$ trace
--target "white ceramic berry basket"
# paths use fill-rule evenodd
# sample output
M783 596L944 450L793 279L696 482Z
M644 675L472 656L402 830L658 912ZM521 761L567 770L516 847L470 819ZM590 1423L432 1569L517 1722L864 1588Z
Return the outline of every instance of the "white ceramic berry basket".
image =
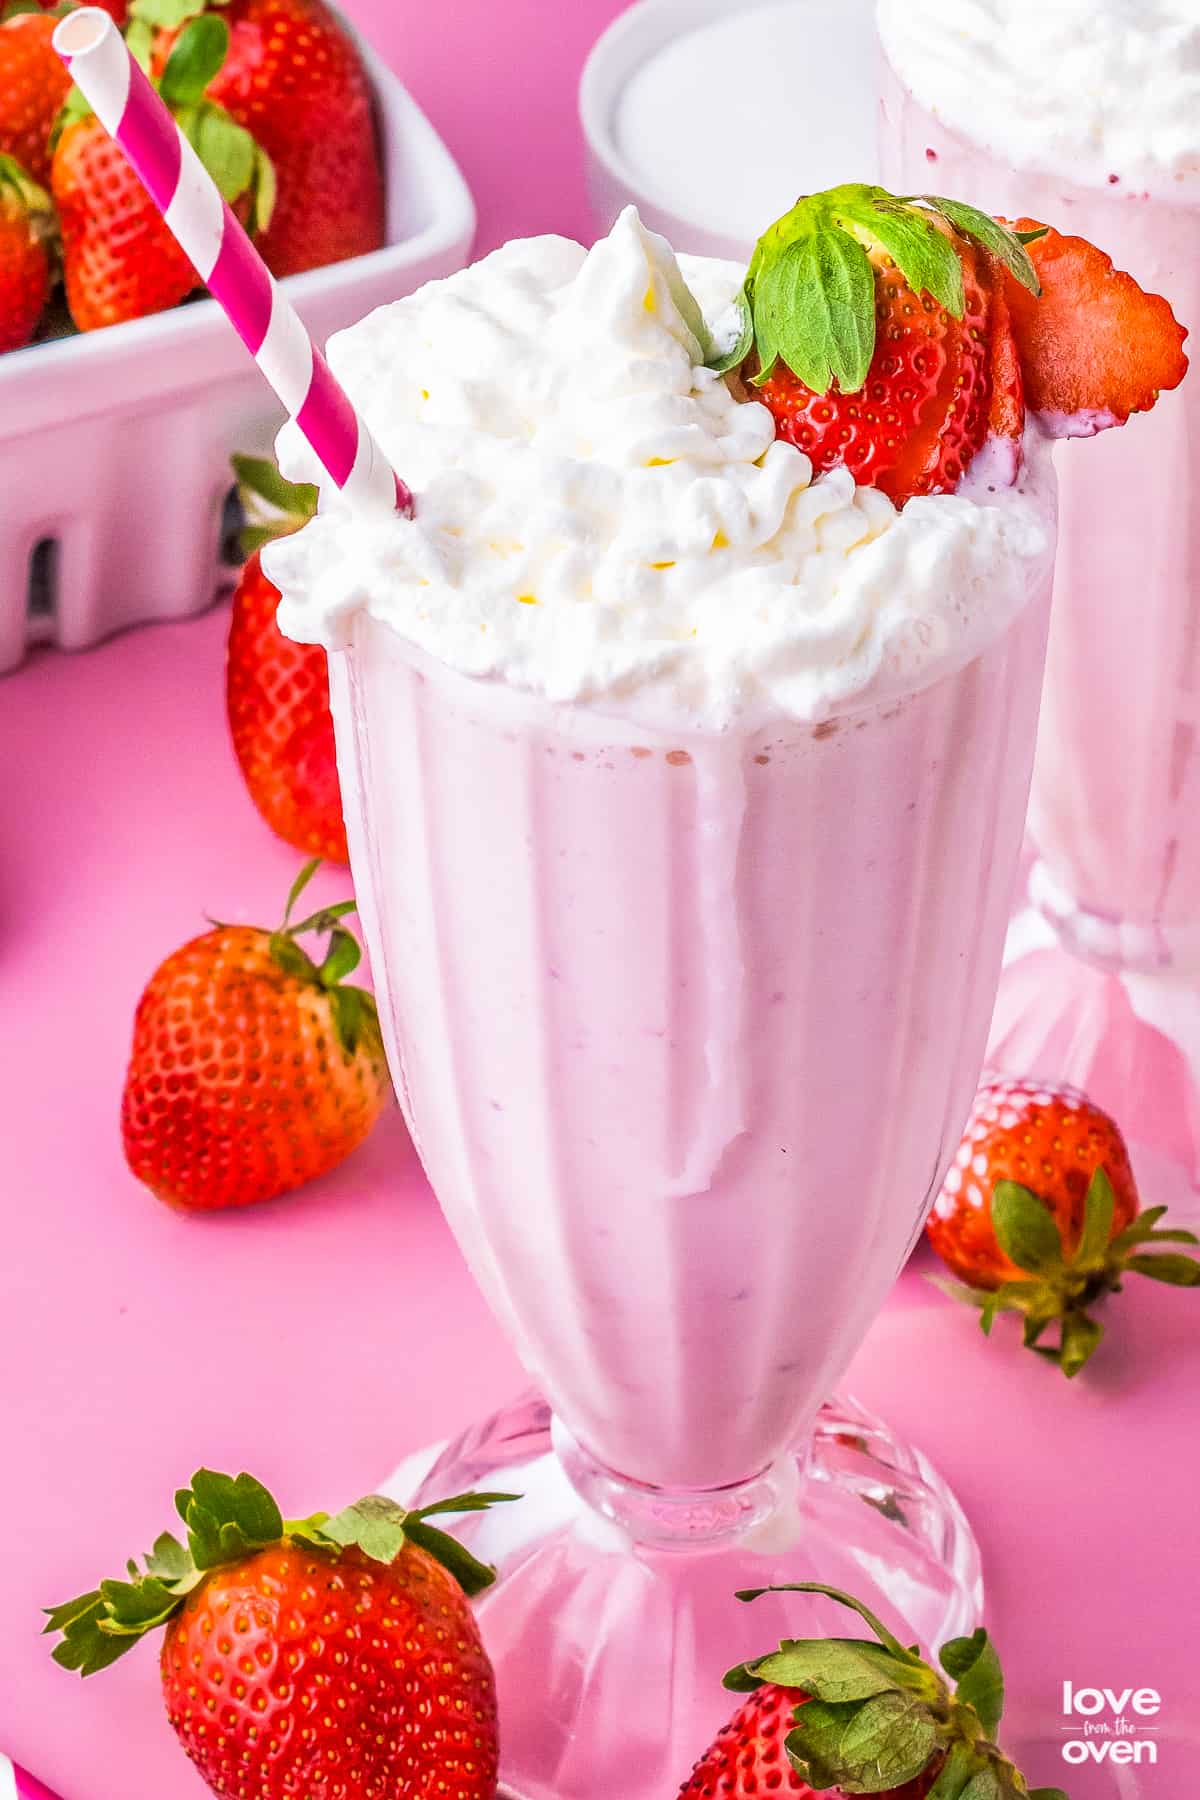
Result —
M0 355L0 673L16 668L35 642L78 650L136 622L185 617L208 605L219 581L223 510L230 487L229 454L233 449L266 452L281 421L279 406L214 301L206 299L145 319ZM375 253L294 277L282 284L318 342L374 308L464 264L475 230L475 210L468 188L448 150L401 82L359 38L376 98L387 187L387 245Z

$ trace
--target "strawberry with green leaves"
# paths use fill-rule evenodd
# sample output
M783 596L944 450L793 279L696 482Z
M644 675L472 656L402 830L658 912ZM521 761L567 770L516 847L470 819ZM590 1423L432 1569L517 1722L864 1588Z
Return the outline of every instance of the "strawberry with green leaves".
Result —
M850 184L803 198L758 241L740 297L741 330L735 344L711 366L738 375L775 418L777 435L806 452L818 472L845 465L860 485L876 486L900 506L913 497L955 490L986 443L1000 443L1013 474L1019 466L1028 397L1051 434L1082 428L1056 402L1063 392L1080 399L1091 430L1121 422L1181 380L1188 366L1181 347L1184 335L1164 301L1144 294L1128 276L1097 280L1097 263L1112 264L1082 240L1065 240L1031 220L1016 230L961 202L935 196L897 197L876 186Z
M81 332L142 317L179 304L201 285L198 274L172 234L120 146L108 134L75 89L63 112L50 181L60 217L67 302L75 325ZM269 159L248 131L204 93L223 63L228 46L228 27L216 16L196 20L179 38L157 84L161 94L224 197L253 233L265 228L273 206L274 176Z
M30 178L15 159L0 152L0 352L20 348L31 341L45 308L50 294L54 222L49 196Z
M287 482L271 461L238 455L233 460L248 524L242 539L248 555L234 592L226 661L227 715L235 753L253 802L270 829L299 850L345 864L348 856L329 700L328 663L323 647L297 643L283 635L275 621L280 592L261 569L260 546L302 525L316 510L316 489Z
M1104 1326L1091 1316L1091 1308L1135 1274L1180 1287L1200 1286L1200 1260L1166 1245L1196 1245L1200 1240L1190 1231L1161 1227L1165 1206L1142 1211L1127 1149L1117 1123L1075 1089L995 1076L981 1084L961 1144L926 1227L931 1245L962 1283L938 1282L945 1290L977 1308L986 1334L1000 1312L1022 1317L1025 1343L1072 1377L1082 1369L1103 1339ZM1052 1327L1058 1333L1056 1344L1041 1342Z
M159 1668L168 1717L182 1746L212 1791L226 1800L280 1800L318 1793L353 1800L494 1800L499 1754L494 1677L469 1603L495 1576L431 1520L515 1499L509 1494L465 1494L412 1512L372 1495L336 1514L285 1522L272 1495L256 1479L202 1470L175 1497L188 1541L164 1532L140 1567L48 1611L47 1632L62 1635L52 1655L62 1667L88 1677L113 1663L150 1633L165 1628Z
M274 274L285 276L377 250L385 241L384 189L373 99L363 60L352 37L324 0L132 0L132 43L145 42L157 64L183 21L216 8L230 29L229 55L209 89L209 96L252 133L272 159L279 187L274 213L257 246Z
M139 1001L120 1114L125 1155L132 1173L166 1203L187 1211L211 1211L256 1203L292 1190L337 1166L371 1133L391 1095L375 1000L368 992L343 982L361 960L358 943L340 921L355 908L352 900L327 907L294 924L290 914L317 866L315 859L302 870L289 896L283 923L274 931L219 923L175 952L156 970ZM318 964L297 941L307 933L329 934L328 949Z
M874 1637L785 1640L776 1651L730 1670L724 1686L749 1697L718 1735L681 1789L678 1800L752 1800L770 1792L805 1800L818 1793L890 1795L891 1800L1067 1800L1058 1788L1032 1789L995 1742L1004 1704L1004 1674L985 1630L945 1643L939 1658L944 1675L900 1643L862 1603L839 1590L810 1582L740 1593L738 1599L751 1602L767 1591L822 1594L860 1615Z

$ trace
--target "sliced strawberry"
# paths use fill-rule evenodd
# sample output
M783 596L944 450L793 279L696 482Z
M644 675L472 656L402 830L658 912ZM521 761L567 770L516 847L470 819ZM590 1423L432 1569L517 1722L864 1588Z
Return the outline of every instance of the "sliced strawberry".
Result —
M1024 430L1026 415L1026 394L1020 354L1014 331L1007 289L1011 277L995 280L992 300L991 363L991 391L989 425L992 436L1020 441Z
M1050 230L1026 246L1042 285L1040 300L1008 276L1006 292L1025 381L1026 405L1055 436L1086 436L1109 426L1124 424L1132 413L1151 409L1161 392L1178 387L1189 366L1182 347L1187 335L1164 298L1144 292L1132 277L1115 269L1111 257L1086 240ZM1014 228L1021 233L1045 229L1031 219L1020 219Z
M743 283L739 340L708 364L751 385L775 417L778 435L808 453L818 474L839 464L901 505L914 496L954 490L985 443L1008 443L1015 477L1027 409L1050 435L1090 435L1153 406L1160 392L1177 385L1187 370L1183 332L1165 300L1146 293L1094 246L1021 219L1015 227L941 195L900 198L874 186L849 184L801 199L759 239Z
M919 427L902 441L893 468L882 473L875 484L899 505L913 496L953 491L989 435L992 394L989 346L996 328L993 316L994 283L985 255L963 241L958 246L963 267L964 311L961 319L954 319L943 309L931 309L941 320L946 352L935 394ZM895 380L886 351L881 372L894 389ZM911 314L916 296L905 287L904 311ZM928 317L930 310L922 301L921 317Z
M845 465L860 485L876 486L899 506L915 496L954 491L982 446L995 434L1019 443L1024 423L1020 372L1003 285L995 272L1005 267L1016 285L1038 286L1033 267L1016 235L977 210L942 198L899 199L878 188L853 184L804 198L759 240L742 295L743 329L738 344L711 365L722 370L738 368L773 414L779 436L806 452L818 473Z

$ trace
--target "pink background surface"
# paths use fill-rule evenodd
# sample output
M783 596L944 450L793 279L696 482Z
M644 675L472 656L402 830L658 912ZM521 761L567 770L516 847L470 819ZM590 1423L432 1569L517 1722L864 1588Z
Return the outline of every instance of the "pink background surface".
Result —
M54 1667L38 1637L38 1609L114 1572L169 1522L172 1490L199 1462L259 1472L293 1514L343 1502L375 1485L405 1453L512 1395L521 1374L467 1277L394 1113L350 1165L297 1198L241 1216L186 1222L161 1209L129 1176L121 1159L116 1120L134 1002L155 962L214 914L271 924L297 860L264 831L244 794L225 739L221 680L224 610L186 625L143 629L88 655L41 654L0 688L0 994L5 1242L1 1267L0 1745L70 1800L184 1800L205 1790L178 1752L161 1713L152 1651L83 1686ZM1014 1735L1046 1734L1029 1774L1045 1784L1067 1775L1057 1755L1060 1682L1162 1690L1160 1766L1145 1778L1146 1800L1191 1800L1200 1707L1188 1636L1200 1588L1195 1529L1196 1298L1145 1284L1120 1301L1120 1334L1074 1388L1003 1340L987 1347L969 1321L909 1273L870 1335L846 1385L922 1444L957 1488L983 1541L992 1623L1009 1666ZM435 14L415 0L347 0L458 154L480 206L480 247L543 228L590 236L574 102L578 72L590 40L619 9L616 0L456 0ZM1072 1800L1112 1792L1083 1777L1070 1780Z

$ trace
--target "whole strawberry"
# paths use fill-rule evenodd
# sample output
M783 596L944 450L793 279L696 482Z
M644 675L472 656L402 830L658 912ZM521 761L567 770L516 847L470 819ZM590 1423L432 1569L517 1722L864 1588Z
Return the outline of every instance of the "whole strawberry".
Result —
M244 504L263 502L270 508L269 523L250 526L243 539L254 545L235 588L227 649L226 680L227 713L234 750L253 802L268 825L294 848L345 864L348 857L330 709L327 658L323 647L299 644L285 637L275 621L280 592L261 570L259 545L304 523L316 509L316 490L285 481L271 462L240 456L233 459Z
M129 1169L161 1199L183 1209L205 1211L248 1205L289 1191L340 1164L370 1133L391 1094L375 1003L368 992L341 984L361 959L357 942L339 922L355 903L345 901L291 925L294 904L318 864L312 861L294 884L282 925L274 931L220 924L175 952L157 969L139 1001L120 1117ZM331 933L327 953L318 966L296 940L309 931Z
M22 347L31 340L47 304L51 283L49 243L54 229L49 196L31 180L12 157L0 153L0 352Z
M86 331L146 316L179 304L201 285L199 275L175 239L120 146L107 133L76 91L65 109L52 165L51 187L60 218L67 303L76 327ZM259 230L270 214L274 183L269 161L247 132L203 95L223 59L228 42L228 29L215 17L195 21L181 33L159 81L160 92L223 194L252 231Z
M142 1572L131 1561L127 1580L113 1580L49 1612L47 1631L63 1634L52 1655L61 1666L87 1676L109 1665L149 1632L166 1625L160 1673L169 1721L209 1789L226 1800L278 1800L318 1794L350 1800L491 1800L496 1793L498 1746L494 1677L468 1601L494 1579L458 1542L427 1522L431 1515L476 1510L516 1496L472 1493L410 1513L383 1497L370 1496L338 1514L286 1522L270 1492L252 1478L199 1470L175 1501L187 1528L187 1546L167 1532L158 1538Z
M917 496L954 491L986 444L999 443L1012 475L1019 467L1027 404L1053 435L1117 425L1184 377L1183 333L1164 301L1144 294L1127 275L1097 280L1112 264L1082 240L1064 240L1031 220L1011 228L962 203L933 196L902 198L865 184L850 184L803 198L759 240L743 286L739 340L710 366L738 374L775 418L777 435L806 452L818 472L845 465L860 485L876 486L900 506Z
M58 143L52 168L52 190L61 221L67 303L76 328L87 331L149 315L177 305L200 285L192 264L174 239L122 150L92 115L66 124Z
M1191 1231L1158 1229L1165 1206L1142 1211L1125 1143L1116 1123L1077 1090L997 1076L986 1079L980 1088L961 1144L926 1227L931 1245L966 1287L943 1283L949 1292L979 1308L984 1331L989 1333L997 1312L1016 1312L1024 1318L1024 1342L1074 1377L1097 1348L1105 1329L1088 1311L1133 1272L1177 1286L1200 1286L1200 1263L1184 1253L1161 1253L1162 1243L1200 1243ZM1040 1341L1050 1327L1058 1326L1059 1343L1047 1346Z
M223 67L208 89L209 96L252 133L273 161L278 196L271 221L257 245L273 273L282 277L381 248L385 238L384 190L372 94L358 47L323 0L211 0L230 27L230 51ZM130 11L137 24L161 29L154 53L160 56L183 12L203 13L207 0L135 0Z
M52 129L72 82L51 41L58 20L51 16L33 12L17 14L0 23L0 152L15 158L37 184L46 185L50 178Z
M998 1659L984 1629L944 1644L939 1659L954 1688L913 1649L906 1649L862 1603L832 1587L802 1582L785 1587L741 1592L738 1599L751 1602L765 1592L819 1593L860 1614L875 1637L786 1640L775 1653L730 1670L724 1686L750 1695L715 1739L680 1790L679 1800L759 1800L768 1793L809 1800L815 1794L887 1794L893 1800L971 1800L1067 1800L1059 1788L1028 1789L1024 1778L994 1742L1003 1709L1004 1683Z

